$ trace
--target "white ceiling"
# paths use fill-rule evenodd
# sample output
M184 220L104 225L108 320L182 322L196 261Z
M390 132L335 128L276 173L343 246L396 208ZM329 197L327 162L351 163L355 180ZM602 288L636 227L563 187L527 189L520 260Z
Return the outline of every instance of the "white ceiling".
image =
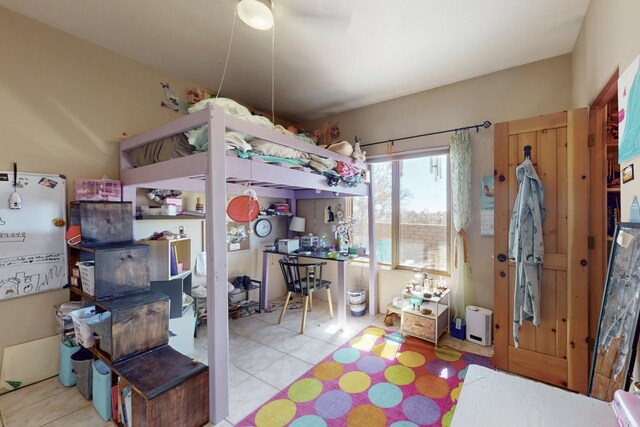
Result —
M275 0L275 49L276 115L294 120L313 119L566 53L571 52L590 0ZM216 90L220 82L233 19L235 0L0 0L0 5L156 68ZM222 91L225 95L264 111L271 111L271 32L251 29L238 20L227 74Z

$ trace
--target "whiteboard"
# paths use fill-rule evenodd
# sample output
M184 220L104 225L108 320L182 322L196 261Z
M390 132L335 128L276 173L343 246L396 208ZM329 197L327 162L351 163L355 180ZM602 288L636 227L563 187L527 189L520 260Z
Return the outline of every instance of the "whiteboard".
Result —
M65 238L66 226L66 181L63 176L31 173L18 173L18 191L22 200L22 209L9 209L9 199L14 190L13 183L13 171L0 171L0 300L30 295L62 288L67 284L67 251Z

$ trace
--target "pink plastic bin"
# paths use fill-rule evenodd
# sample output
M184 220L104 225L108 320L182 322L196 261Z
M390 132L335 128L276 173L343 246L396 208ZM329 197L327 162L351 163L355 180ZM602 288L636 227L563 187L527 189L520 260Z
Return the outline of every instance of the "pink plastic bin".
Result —
M106 180L84 179L75 179L75 200L94 201L121 201L121 184L119 180Z

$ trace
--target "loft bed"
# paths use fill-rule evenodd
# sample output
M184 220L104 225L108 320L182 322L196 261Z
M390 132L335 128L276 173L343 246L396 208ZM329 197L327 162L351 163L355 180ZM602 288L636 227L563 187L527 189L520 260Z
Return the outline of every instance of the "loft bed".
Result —
M238 132L311 155L320 156L354 166L353 159L231 115L220 106L208 105L203 109L122 141L120 145L121 172L120 177L123 187L123 200L136 204L136 188L156 188L203 192L206 196L206 243L209 298L207 304L211 328L207 329L209 372L209 419L214 425L227 417L229 412L228 379L229 352L228 347L228 335L226 219L225 211L228 194L242 194L250 187L258 196L288 199L294 214L296 200L307 199L361 196L372 197L372 186L366 179L359 183L348 185L331 180L309 167L291 168L284 162L269 163L258 157L242 158L226 146L225 140L229 131ZM131 158L132 151L167 138L207 125L206 132L209 150L134 168ZM376 262L369 264L369 310L371 314L377 314ZM373 212L369 203L369 256L375 260L375 244ZM338 314L339 326L344 327L346 313ZM355 167L369 171L366 163ZM345 301L346 295L338 295L338 301Z

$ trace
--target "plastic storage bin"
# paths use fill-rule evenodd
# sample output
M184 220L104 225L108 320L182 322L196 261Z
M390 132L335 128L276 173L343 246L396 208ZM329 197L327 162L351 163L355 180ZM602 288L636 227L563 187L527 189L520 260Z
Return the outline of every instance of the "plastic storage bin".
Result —
M89 350L82 348L71 356L72 367L76 382L76 386L84 398L88 400L92 399L92 365L93 355Z
M92 347L95 343L92 330L86 321L96 314L95 306L88 307L73 311L68 314L72 317L76 340L81 345L86 348Z
M108 180L102 179L98 180L94 179L75 179L74 188L75 186L75 199L81 201L121 201L121 183L117 180Z
M454 318L451 323L451 336L457 339L461 340L465 340L466 336L466 323L464 319Z
M111 347L111 312L107 311L105 312L99 313L87 319L86 322L93 332L95 337L96 335L99 340L99 349L110 355L112 350Z
M112 414L111 399L111 371L107 365L101 360L95 360L93 363L93 379L92 385L93 405L101 417L106 421L110 419Z
M82 290L86 293L93 296L95 295L95 261L83 261L75 264L79 267L80 273L80 277L82 286Z
M71 356L82 348L72 340L60 341L60 366L59 379L63 385L68 387L76 384L75 376L74 375L71 360Z

